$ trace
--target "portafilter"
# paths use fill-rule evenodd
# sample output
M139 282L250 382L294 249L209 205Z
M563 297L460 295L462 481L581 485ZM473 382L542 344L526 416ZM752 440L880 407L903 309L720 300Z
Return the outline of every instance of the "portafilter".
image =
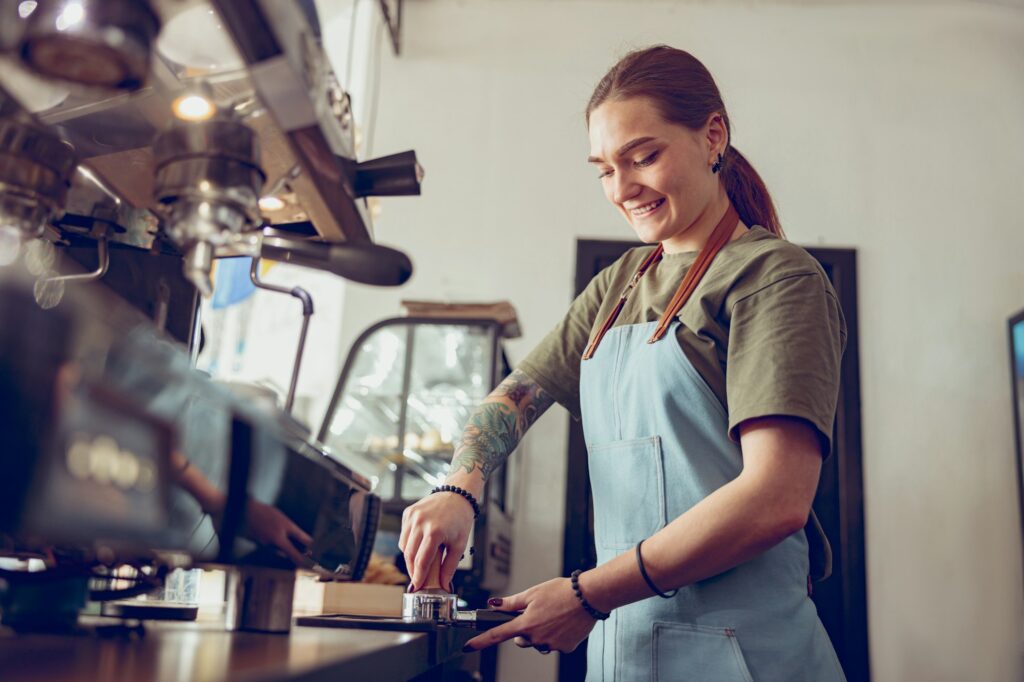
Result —
M163 225L165 234L183 250L185 275L206 297L212 293L211 271L215 249L242 233L258 229L262 223L258 210L258 199L265 177L259 165L259 142L255 132L242 122L231 118L217 118L199 122L179 122L158 136L153 146L156 165L155 199L163 206Z
M77 158L71 146L47 131L38 127L8 119L0 119L0 241L14 243L15 249L6 249L15 253L21 240L39 237L47 224L62 215L72 173L77 165Z

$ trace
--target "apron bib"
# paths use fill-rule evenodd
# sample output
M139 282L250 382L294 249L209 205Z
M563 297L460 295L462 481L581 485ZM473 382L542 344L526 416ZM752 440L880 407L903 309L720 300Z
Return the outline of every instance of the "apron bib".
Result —
M738 475L743 467L740 449L727 435L728 421L725 410L676 342L677 319L666 328L666 342L648 343L659 322L609 328L591 358L581 363L580 396L594 506L595 540L599 565L632 548ZM805 533L801 530L752 560L723 573L685 587L670 599L650 598L616 609L606 621L598 622L588 641L588 682L662 680L705 682L837 682L846 680L807 591L808 549Z

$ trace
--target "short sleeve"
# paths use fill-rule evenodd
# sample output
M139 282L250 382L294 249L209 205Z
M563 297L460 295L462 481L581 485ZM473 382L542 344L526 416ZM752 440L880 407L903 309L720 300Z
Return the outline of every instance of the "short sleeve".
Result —
M607 288L609 269L605 269L593 278L581 294L574 300L565 316L526 357L516 368L532 378L557 402L566 408L575 419L579 420L581 414L579 390L580 362Z
M824 457L831 453L833 425L838 397L841 359L846 340L845 323L833 290L821 273L793 274L767 285L735 302L731 310L726 373L726 386L729 411L729 434L734 441L739 442L738 426L748 419L766 416L790 416L804 419L814 426L821 436Z

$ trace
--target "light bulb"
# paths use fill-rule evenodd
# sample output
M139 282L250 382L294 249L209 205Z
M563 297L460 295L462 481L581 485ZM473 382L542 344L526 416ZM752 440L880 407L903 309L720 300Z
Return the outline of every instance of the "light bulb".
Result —
M176 117L182 120L189 121L204 121L210 119L216 111L214 103L208 98L202 95L194 93L185 93L174 100L172 104L172 109Z
M265 196L260 198L258 203L261 210L269 212L281 211L286 205L284 201L280 198L275 196Z

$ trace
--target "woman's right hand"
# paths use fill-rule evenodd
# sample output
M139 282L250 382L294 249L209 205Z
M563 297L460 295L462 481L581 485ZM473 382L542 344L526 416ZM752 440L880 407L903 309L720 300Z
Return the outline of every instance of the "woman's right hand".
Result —
M452 493L439 493L430 495L408 507L404 510L399 546L404 555L411 578L413 591L432 585L433 580L438 580L438 586L447 589L454 577L459 561L466 547L474 519L473 509L469 503L459 495ZM444 554L439 576L428 575L431 568L439 558L438 553L443 546Z

